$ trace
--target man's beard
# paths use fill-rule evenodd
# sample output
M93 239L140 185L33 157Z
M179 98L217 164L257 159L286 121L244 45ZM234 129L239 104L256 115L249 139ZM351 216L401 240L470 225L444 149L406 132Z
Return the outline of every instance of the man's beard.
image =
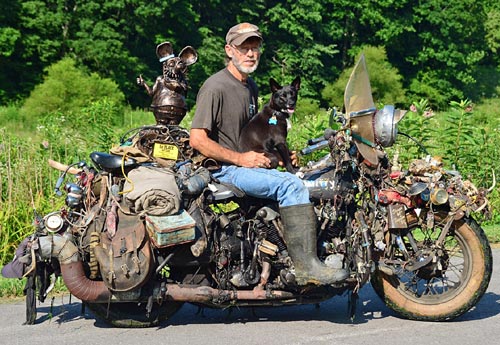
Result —
M254 72L257 68L259 63L259 59L257 59L255 60L255 64L251 67L246 67L242 66L238 60L239 59L233 58L232 61L234 65L237 69L239 71L246 74L250 74Z

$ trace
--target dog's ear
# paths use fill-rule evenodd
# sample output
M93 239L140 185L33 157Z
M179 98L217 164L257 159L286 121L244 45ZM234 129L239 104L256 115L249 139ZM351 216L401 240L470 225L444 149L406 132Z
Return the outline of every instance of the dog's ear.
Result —
M299 76L297 76L293 81L291 85L297 90L301 89L300 88L300 85L301 81Z
M197 61L197 57L198 57L196 50L194 48L190 46L185 46L181 51L179 55L179 56L186 66L189 66L193 64Z
M283 87L273 78L270 78L270 84L271 92L274 93Z

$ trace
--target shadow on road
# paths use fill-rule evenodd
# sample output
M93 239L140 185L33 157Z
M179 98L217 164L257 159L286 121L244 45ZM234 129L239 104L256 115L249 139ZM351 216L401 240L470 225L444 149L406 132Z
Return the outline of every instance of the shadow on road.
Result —
M161 324L159 328L191 324L220 324L270 322L309 321L325 321L338 324L350 324L354 325L366 323L371 320L392 317L398 318L399 316L386 307L374 292L372 288L368 286L361 291L359 300L357 302L355 317L351 319L348 312L348 298L344 296L338 296L319 304L275 307L248 307L240 308L236 307L220 309L201 308L187 303L171 318ZM112 327L100 319L96 319L90 310L83 308L81 301L57 304L47 300L44 305L37 307L37 315L36 324L47 322L67 323L82 319L95 319L95 327L104 328ZM450 322L460 322L490 318L500 314L500 295L488 291L482 298L479 303L468 312Z
M468 312L452 321L459 322L484 319L496 316L500 314L500 295L492 292L486 292L481 299L478 304L474 307Z

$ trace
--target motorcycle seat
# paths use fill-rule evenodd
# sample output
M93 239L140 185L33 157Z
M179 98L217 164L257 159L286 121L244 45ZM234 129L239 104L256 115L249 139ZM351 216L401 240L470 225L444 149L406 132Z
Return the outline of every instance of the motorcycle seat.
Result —
M123 156L94 151L90 155L91 160L98 169L103 170L107 172L117 174L122 172L122 165L126 171L130 170L139 166L139 163L136 159L129 157L125 160L123 160Z

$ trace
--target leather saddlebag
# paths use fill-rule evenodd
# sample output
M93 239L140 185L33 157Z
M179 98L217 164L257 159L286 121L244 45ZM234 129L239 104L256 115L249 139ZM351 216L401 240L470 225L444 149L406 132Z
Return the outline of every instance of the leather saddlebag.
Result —
M143 221L137 216L129 216L120 212L118 226L116 233L111 240L106 232L101 233L100 239L100 243L93 249L98 262L102 278L107 287L112 291L123 292L132 290L140 286L146 282L150 274L152 263L152 252Z

